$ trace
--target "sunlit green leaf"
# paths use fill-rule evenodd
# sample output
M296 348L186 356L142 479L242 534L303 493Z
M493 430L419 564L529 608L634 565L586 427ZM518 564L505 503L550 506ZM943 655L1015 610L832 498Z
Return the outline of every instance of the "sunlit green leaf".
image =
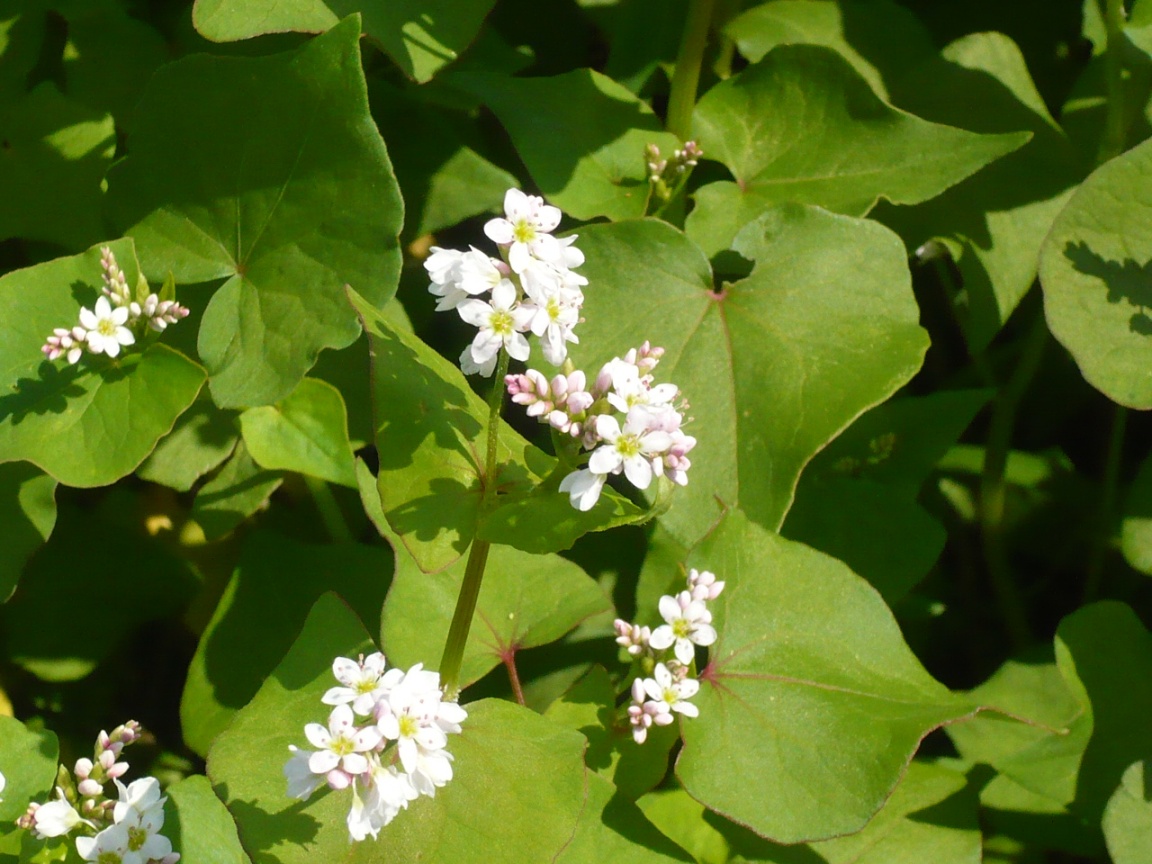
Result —
M0 762L7 784L0 798L0 819L6 826L23 815L31 801L44 802L55 780L59 755L56 735L48 731L32 731L13 717L0 716Z
M215 794L208 779L200 774L183 779L166 790L168 801L166 807L167 815L162 832L171 840L174 850L179 853L184 864L249 864L249 860L240 844L235 825L224 805Z
M1103 828L1107 842L1108 850L1114 864L1141 864L1152 859L1152 789L1148 788L1146 777L1148 762L1133 763L1125 772L1118 788L1109 801L1103 817Z

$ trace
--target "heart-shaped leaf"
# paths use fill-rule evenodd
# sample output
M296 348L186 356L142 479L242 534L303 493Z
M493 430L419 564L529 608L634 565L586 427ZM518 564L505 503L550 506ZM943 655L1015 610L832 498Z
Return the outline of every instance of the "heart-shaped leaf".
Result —
M774 210L741 233L740 250L756 266L747 278L715 290L707 259L685 236L663 222L641 221L592 226L581 231L580 246L588 258L581 271L590 279L574 360L593 378L601 364L648 339L666 350L655 377L676 383L691 406L689 432L697 438L688 486L674 491L672 506L661 520L683 543L693 543L718 519L724 505L741 506L753 520L776 530L789 508L800 472L813 455L865 410L887 398L918 370L927 342L912 293L903 246L895 235L876 224L797 205Z
M39 350L54 328L76 325L80 306L93 307L101 283L100 248L94 247L83 253L12 272L0 278L0 311L8 323L4 339L0 341L0 394L0 444L0 462L22 460L34 463L65 485L87 487L107 485L134 471L195 398L205 378L203 369L175 350L157 343L138 353L125 353L114 361L101 355L88 355L75 365L45 361ZM136 284L138 265L130 239L109 243L130 285Z
M787 44L770 52L759 62L712 88L697 104L694 124L705 158L724 163L736 180L708 184L696 192L696 206L687 223L688 234L710 255L725 249L741 227L772 205L787 202L810 203L851 215L864 216L882 196L893 203L913 204L930 199L996 159L1023 146L1030 134L982 135L924 121L884 103L845 59L825 47Z
M288 758L288 744L305 745L304 724L323 720L329 711L319 700L332 683L332 659L374 649L357 617L337 599L329 594L318 601L295 644L252 701L217 740L209 756L209 775L237 822L241 841L255 864L301 864L318 861L367 864L381 860L443 864L511 864L553 860L571 840L585 803L587 786L582 758L584 738L516 705L491 699L469 704L463 733L450 737L454 778L431 799L421 797L382 831L378 839L350 845L345 820L351 801L350 792L321 791L304 804L288 797L282 769Z
M1056 220L1041 252L1040 273L1048 324L1053 334L1071 353L1086 380L1112 400L1136 409L1152 408L1152 236L1152 220L1149 209L1152 198L1152 142L1146 142L1100 167L1081 185Z
M7 600L14 591L21 572L32 553L47 540L53 529L56 519L56 481L28 463L0 463L0 524L4 525L5 541L5 553L0 558L0 602Z
M691 566L709 569L728 584L712 608L720 640L711 647L698 698L700 717L680 722L685 743L676 772L690 794L709 808L777 842L798 843L859 831L886 802L923 738L935 728L973 713L978 706L941 686L926 672L904 642L896 621L875 590L835 559L773 535L733 511L689 558Z
M1148 762L1135 762L1125 771L1120 785L1110 799L1104 814L1103 825L1109 854L1114 864L1140 864L1152 859L1152 802Z
M359 332L356 317L344 300L343 285L351 282L376 305L382 305L395 291L400 264L397 236L402 224L402 204L383 141L370 117L359 51L358 21L351 17L296 51L256 58L194 55L163 67L152 79L138 107L129 156L109 173L109 205L117 223L136 239L150 274L174 273L178 281L226 280L211 299L201 324L198 349L210 371L213 398L222 408L248 407L272 403L287 395L315 362L320 349L351 345Z

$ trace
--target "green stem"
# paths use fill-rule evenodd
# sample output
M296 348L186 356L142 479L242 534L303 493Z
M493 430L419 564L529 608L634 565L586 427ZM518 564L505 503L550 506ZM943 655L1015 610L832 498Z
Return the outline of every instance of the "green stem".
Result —
M1103 478L1103 486L1098 514L1099 523L1090 558L1086 566L1086 575L1082 603L1089 603L1096 599L1099 593L1103 575L1105 558L1110 544L1118 490L1119 475L1128 415L1128 408L1116 404L1106 455Z
M460 690L459 679L465 646L479 595L490 547L488 542L475 537L471 546L464 576L440 665L441 680L446 699L457 699ZM480 511L484 512L496 491L499 427L505 386L504 379L510 362L506 351L501 350L492 390L489 395L488 404L489 411L485 461Z
M694 110L703 56L707 43L715 0L689 0L689 7L671 86L666 122L667 130L686 142L692 138L692 116Z
M1044 316L1041 312L1026 337L1019 362L1008 381L995 399L981 482L980 515L984 551L993 590L1011 641L1016 648L1022 648L1030 642L1031 632L1024 605L1012 575L1004 546L1003 525L1006 491L1005 476L1019 402L1038 370L1047 340L1047 328Z
M324 480L305 474L303 474L304 481L312 496L326 529L334 541L341 542L353 542L354 538L348 527L340 508L328 485Z
M1107 112L1104 132L1098 156L1098 164L1102 164L1123 153L1126 145L1126 129L1124 95L1124 69L1123 56L1126 38L1124 34L1125 14L1123 0L1098 0L1102 7L1107 34L1106 55L1105 59L1107 82Z
M732 76L732 62L735 51L735 42L723 32L722 28L740 12L741 0L716 0L717 4L712 24L719 33L719 45L716 58L713 64L713 72L722 80Z
M515 699L520 706L525 706L526 702L522 686L515 661L515 654L509 651L502 659L508 673L511 687Z

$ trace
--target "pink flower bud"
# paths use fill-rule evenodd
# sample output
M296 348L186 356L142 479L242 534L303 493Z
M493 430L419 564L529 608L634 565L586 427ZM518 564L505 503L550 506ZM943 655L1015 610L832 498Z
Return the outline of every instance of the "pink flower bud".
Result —
M76 761L74 768L74 772L77 777L82 780L86 780L90 775L94 766L91 760L86 758L81 758Z
M116 762L108 769L107 773L108 779L117 779L125 774L129 768L129 764L126 762Z
M103 791L103 785L92 779L84 779L78 784L77 789L81 795L90 798L100 795Z
M352 782L352 776L343 770L337 768L327 772L326 779L329 787L337 791L347 788Z

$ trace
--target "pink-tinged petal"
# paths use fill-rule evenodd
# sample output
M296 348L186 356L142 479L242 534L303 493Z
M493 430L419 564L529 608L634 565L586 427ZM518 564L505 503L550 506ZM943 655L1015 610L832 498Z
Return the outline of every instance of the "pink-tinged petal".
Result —
M350 775L357 775L366 773L369 767L368 760L361 753L353 753L343 756L341 767Z
M639 489L647 489L651 482L653 474L651 465L646 458L637 454L623 460L624 473L628 480Z
M91 330L97 327L99 323L99 318L90 310L86 308L81 308L79 315L79 319L82 326L87 329Z
M507 219L501 218L494 218L486 223L483 229L486 236L495 243L499 245L507 245L512 243L514 239L514 227Z
M670 624L682 616L682 608L674 596L668 595L663 595L658 602L658 607L661 617Z
M353 687L358 682L360 675L360 668L358 663L350 658L338 657L333 661L332 670L334 677L341 683L349 687Z
M717 631L709 624L699 624L694 628L691 639L695 644L706 647L713 644L717 638Z
M588 470L592 473L602 475L617 473L623 461L623 457L612 446L601 446L594 451L589 460Z
M671 710L675 711L686 716L695 718L699 716L699 710L697 706L690 702L683 701L675 703L671 706Z
M671 646L675 640L674 634L670 626L664 625L655 629L651 634L649 638L649 645L656 650L664 650Z
M543 205L538 210L536 216L536 223L540 231L549 232L554 230L559 224L562 217L562 213L559 208L551 205Z
M647 734L647 727L643 726L634 726L632 732L635 743L639 745L643 744L646 740Z
M694 649L692 643L687 639L677 639L675 646L675 654L677 658L683 665L687 666L691 664L694 658Z
M673 722L674 718L671 713L666 711L656 715L653 719L654 725L663 726L669 725Z
M645 695L644 679L640 678L635 678L631 687L631 694L634 702L641 703L644 701Z
M340 760L340 756L329 750L320 750L313 753L309 758L308 766L310 771L316 774L326 774L336 768Z
M373 677L378 677L384 672L386 665L385 655L380 652L374 652L366 657L364 661L364 669L367 674Z
M326 773L326 781L332 790L340 791L350 786L354 778L346 772L340 769L334 769Z
M349 706L345 705L340 705L335 707L329 716L328 723L328 728L333 735L345 733L355 725L353 712Z

